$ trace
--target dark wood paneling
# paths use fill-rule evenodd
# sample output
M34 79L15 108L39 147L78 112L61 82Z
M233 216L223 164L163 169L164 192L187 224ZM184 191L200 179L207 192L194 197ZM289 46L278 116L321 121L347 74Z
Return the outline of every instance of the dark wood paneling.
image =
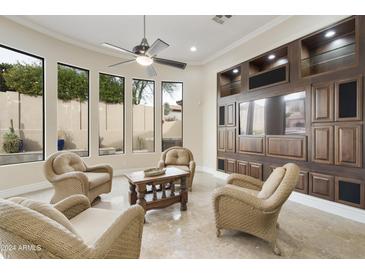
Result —
M362 125L358 124L346 123L345 124L337 125L335 127L335 164L338 165L358 167L362 167Z
M362 76L357 77L338 81L335 82L335 121L355 121L362 120L362 106L363 108L362 99ZM346 94L341 97L340 94L340 90L342 85L350 84L353 83L356 87L356 92L355 90L356 95L354 96L353 100L349 98L346 98ZM348 104L344 106L345 109L354 111L354 115L351 115L351 117L341 117L341 104ZM349 91L348 94L352 94ZM347 90L344 91L347 92Z
M247 175L249 175L249 171L248 162L244 161L237 161L237 165L236 172L240 174Z
M218 157L217 160L217 170L220 171L225 172L225 169L226 165L225 160L224 158Z
M236 112L236 105L234 101L233 103L227 104L226 107L226 125L229 126L235 126L235 120Z
M317 197L329 200L334 200L334 176L318 173L312 173L311 171L310 175L309 186L309 194Z
M236 171L236 160L234 159L226 159L226 173L235 173Z
M333 164L334 147L333 144L334 140L333 133L333 126L316 126L312 128L312 160L313 162L329 164Z
M306 136L300 136L268 135L266 138L266 155L269 156L284 158L300 160L306 160L307 156L307 147Z
M226 137L226 129L221 127L219 127L217 133L217 150L220 151L224 152L225 151Z
M228 152L234 153L236 148L236 129L234 128L226 128L225 137L225 151Z
M295 188L296 191L306 194L308 194L309 189L308 174L309 174L308 171L300 171L299 178Z
M249 162L249 176L253 177L257 179L262 180L263 170L263 165L261 163L257 163Z
M240 135L242 136L238 136L238 146L237 151L238 153L255 154L262 154L262 156L265 152L265 137L263 136L256 136Z
M365 186L364 181L349 178L339 177L335 177L335 201L341 203L352 206L361 208L365 208ZM356 202L353 200L357 200ZM352 200L354 201L349 201Z
M333 107L334 101L333 82L325 83L316 84L312 86L312 122L329 122L333 121Z

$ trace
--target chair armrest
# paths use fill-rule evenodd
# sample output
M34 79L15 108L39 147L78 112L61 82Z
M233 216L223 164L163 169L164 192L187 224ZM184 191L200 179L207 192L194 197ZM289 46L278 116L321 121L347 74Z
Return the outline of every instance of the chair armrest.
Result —
M164 168L165 166L165 162L163 160L159 160L158 165L157 164L158 168Z
M261 190L263 183L262 181L252 177L245 175L239 174L233 173L235 174L231 174L227 179L227 184L230 184L235 185L241 187L257 190Z
M145 212L141 206L137 205L133 205L115 220L115 222L103 234L93 246L95 258L139 258L140 252L144 220Z
M77 195L73 195L66 198L60 201L53 205L54 208L58 210L62 213L69 219L71 219L82 212L83 211L91 207L89 199L84 195L78 194Z
M234 189L227 187L221 187L213 191L213 199L216 210L218 207L219 199L223 197L228 197L235 200L239 201L249 206L258 210L263 211L267 208L266 204L264 200L260 199L255 196L248 193L240 190L238 189Z
M99 165L88 166L86 167L86 171L91 172L102 172L109 173L112 177L113 171L113 169L111 165L105 164L97 164Z
M196 165L195 161L190 161L189 164L189 168L192 174L193 173L195 172Z

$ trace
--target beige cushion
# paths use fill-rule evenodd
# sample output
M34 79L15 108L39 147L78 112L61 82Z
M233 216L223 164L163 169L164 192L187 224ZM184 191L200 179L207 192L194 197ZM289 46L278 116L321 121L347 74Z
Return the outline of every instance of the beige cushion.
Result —
M185 171L190 172L190 170L188 166L184 165L168 165L168 167L173 167L178 168Z
M108 210L96 208L89 208L76 216L70 220L74 228L80 236L86 243L90 245L94 244L121 214L119 211Z
M188 165L190 160L189 154L186 150L182 149L173 149L169 151L168 151L166 155L165 164L168 165Z
M236 185L228 184L225 187L227 188L236 190L244 192L253 196L257 197L258 193L258 190L257 190L246 188L241 187Z
M274 169L274 170L269 177L265 182L262 187L261 191L257 194L257 197L261 199L268 199L276 190L280 184L285 174L286 170L286 169L282 167L279 167Z
M63 153L59 155L53 160L53 169L56 174L63 174L69 172L75 171L79 171L83 172L86 171L86 167L82 160L77 154L71 153Z
M87 176L88 180L90 183L90 189L96 188L97 187L109 181L110 179L110 174L108 173L87 172L86 172L84 174Z
M71 232L77 235L79 235L77 233L72 226L71 222L59 211L53 207L49 204L21 197L14 197L7 199L10 201L18 204L22 206L38 212L39 213L57 222L58 223L63 226Z

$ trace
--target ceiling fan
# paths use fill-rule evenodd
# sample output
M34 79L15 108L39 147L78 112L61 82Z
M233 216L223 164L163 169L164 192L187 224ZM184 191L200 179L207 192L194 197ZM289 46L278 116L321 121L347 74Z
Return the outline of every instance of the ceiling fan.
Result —
M146 67L146 71L149 76L152 77L157 75L155 68L153 67L153 63L156 63L173 67L181 69L185 69L186 63L165 59L155 57L162 51L170 45L158 38L150 47L146 38L146 16L143 17L144 29L144 35L142 40L140 44L136 46L131 50L128 50L123 48L106 42L102 43L102 46L116 50L130 55L135 59L119 62L108 67L114 67L119 65L131 63L136 61L139 64Z

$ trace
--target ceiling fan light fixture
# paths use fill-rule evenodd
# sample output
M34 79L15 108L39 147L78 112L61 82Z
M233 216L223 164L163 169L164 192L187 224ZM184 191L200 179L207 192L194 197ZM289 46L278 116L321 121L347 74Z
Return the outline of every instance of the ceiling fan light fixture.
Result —
M149 66L153 63L153 59L147 56L138 56L136 59L137 63L143 66Z

